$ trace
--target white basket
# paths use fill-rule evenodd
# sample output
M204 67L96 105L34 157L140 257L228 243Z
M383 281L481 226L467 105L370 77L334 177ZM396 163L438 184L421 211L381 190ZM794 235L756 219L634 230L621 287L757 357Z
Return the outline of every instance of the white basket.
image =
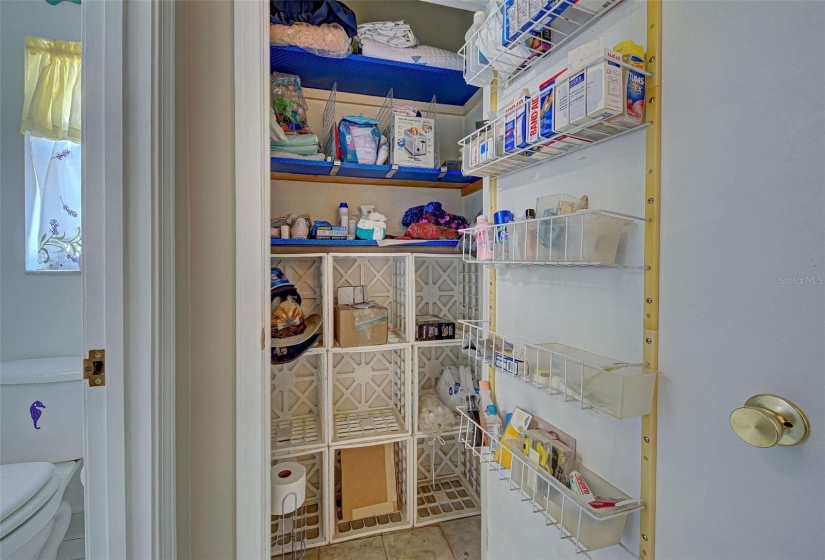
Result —
M414 428L417 436L424 435L419 426L418 420L420 395L423 391L434 390L445 366L469 366L472 370L474 382L477 384L479 380L478 369L474 361L469 360L463 354L459 344L452 345L420 345L415 348L414 375L415 389L413 393L414 407ZM454 433L458 431L459 425L459 415L455 410L455 425L453 429L446 430L445 433Z
M413 255L415 270L415 283L414 304L416 316L431 315L456 323L456 338L461 339L460 325L457 321L478 319L480 311L479 277L481 273L481 266L464 262L460 255ZM421 341L424 343L437 341Z
M330 399L332 414L330 425L332 445L374 441L410 434L409 376L411 363L409 345L408 347L365 352L330 353Z
M410 528L412 525L409 477L409 471L413 452L411 438L404 438L393 442L396 486L399 508L398 512L347 521L343 521L340 501L341 483L340 458L340 448L334 448L330 450L330 458L332 462L332 467L330 471L330 488L334 489L334 507L332 542L339 542L400 529Z
M294 285L301 297L301 309L307 317L317 313L322 319L322 325L319 331L323 333L315 346L323 348L326 332L331 338L332 332L331 323L325 320L324 310L325 306L327 256L322 254L293 256L277 255L271 256L271 267L279 267Z
M272 452L273 456L292 453L297 449L321 445L325 445L324 382L326 367L326 354L321 351L309 351L288 364L271 366L271 418Z
M332 302L338 286L357 285L366 285L369 300L386 307L389 313L389 334L388 344L401 344L410 342L408 302L407 297L407 273L409 266L409 254L333 254L330 259L331 279L328 295ZM333 341L331 348L350 352L359 350L351 348L342 349ZM330 304L328 322L332 325L332 308Z
M415 525L420 526L480 514L480 460L460 442L457 433L452 435L434 436L420 436L416 438L416 486Z
M327 505L325 493L325 487L327 483L327 449L322 449L314 452L282 457L272 461L272 466L283 461L297 462L306 468L306 491L304 505L293 513L282 516L271 515L271 556L280 558L284 551L287 557L291 557L292 544L291 531L293 527L299 535L303 533L305 544L307 548L324 545L329 542L329 532L327 528ZM286 539L281 537L282 522L285 526Z

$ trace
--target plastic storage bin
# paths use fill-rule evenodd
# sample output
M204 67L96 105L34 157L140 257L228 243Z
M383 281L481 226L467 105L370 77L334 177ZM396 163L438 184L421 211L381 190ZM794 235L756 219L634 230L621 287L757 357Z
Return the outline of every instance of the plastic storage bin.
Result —
M415 522L418 526L480 514L480 460L460 442L458 434L440 436L420 436L416 438L416 491Z
M285 364L271 366L271 444L273 456L287 453L293 453L295 449L311 447L325 444L324 386L323 381L326 369L326 353L314 350L304 354L292 362Z
M608 358L558 343L538 344L538 348L549 352L538 352L538 364L533 369L549 372L550 393L563 394L567 400L579 401L586 407L595 409L620 419L630 418L648 414L651 409L656 373L641 366L618 363Z
M634 221L599 210L585 210L539 223L538 254L549 256L548 260L556 262L584 262L611 265L615 264L623 228ZM550 244L547 243L547 233L550 233Z
M298 537L303 532L305 544L309 548L326 544L329 540L327 527L325 497L327 454L327 450L323 449L315 452L299 454L285 457L272 461L272 467L283 461L297 462L306 468L306 491L304 505L295 512L283 516L271 515L271 555L278 558L285 552L287 557L291 557L292 543L292 528L294 527Z

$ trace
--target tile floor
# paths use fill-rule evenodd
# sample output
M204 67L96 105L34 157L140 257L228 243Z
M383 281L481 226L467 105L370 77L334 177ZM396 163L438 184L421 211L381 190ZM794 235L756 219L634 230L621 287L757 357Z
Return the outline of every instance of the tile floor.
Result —
M481 560L481 538L480 515L439 524L384 534L308 550L303 560Z

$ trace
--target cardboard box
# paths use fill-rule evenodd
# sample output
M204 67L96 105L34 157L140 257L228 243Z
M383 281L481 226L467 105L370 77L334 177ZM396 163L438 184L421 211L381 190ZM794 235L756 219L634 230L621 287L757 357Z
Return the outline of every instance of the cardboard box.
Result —
M455 322L448 321L436 316L427 315L416 317L416 340L422 341L431 340L455 339Z
M342 520L347 521L398 512L398 497L395 474L393 442L381 445L342 449L340 453L341 469L341 490Z
M553 129L557 134L571 128L569 116L569 80L565 77L559 78L555 87L554 111L553 116Z
M540 93L536 93L530 98L529 107L528 123L527 144L534 144L539 141L540 133L540 109L541 97Z
M435 168L435 124L434 119L423 117L412 117L400 115L394 115L394 135L393 164L417 167Z
M386 307L373 304L369 307L360 308L356 306L340 305L334 305L334 333L335 339L339 346L344 348L387 344L388 335L389 315Z
M586 108L586 69L580 69L572 74L569 80L568 107L569 115L569 124L572 126L577 126L587 121Z
M586 116L591 119L596 119L604 117L611 117L622 113L622 76L621 57L618 53L611 51L605 51L603 60L588 65L586 69Z
M356 286L342 286L337 288L337 305L349 305L367 302L367 287L364 285L358 285Z

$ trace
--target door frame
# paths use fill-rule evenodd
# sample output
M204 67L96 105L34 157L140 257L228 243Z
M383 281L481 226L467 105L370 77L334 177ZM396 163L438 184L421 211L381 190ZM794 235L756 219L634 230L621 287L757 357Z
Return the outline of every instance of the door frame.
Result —
M270 252L270 182L268 160L268 90L261 84L267 84L269 75L268 2L234 2L235 137L236 265L236 557L240 559L270 558L270 462L271 454L270 421L270 339L267 335L269 308L268 264Z
M82 3L82 113L82 220L84 253L82 263L84 353L91 349L106 349L106 381L104 386L91 388L84 383L84 502L86 558L174 558L176 554L175 451L175 396L174 109L174 4L170 1L94 0Z

